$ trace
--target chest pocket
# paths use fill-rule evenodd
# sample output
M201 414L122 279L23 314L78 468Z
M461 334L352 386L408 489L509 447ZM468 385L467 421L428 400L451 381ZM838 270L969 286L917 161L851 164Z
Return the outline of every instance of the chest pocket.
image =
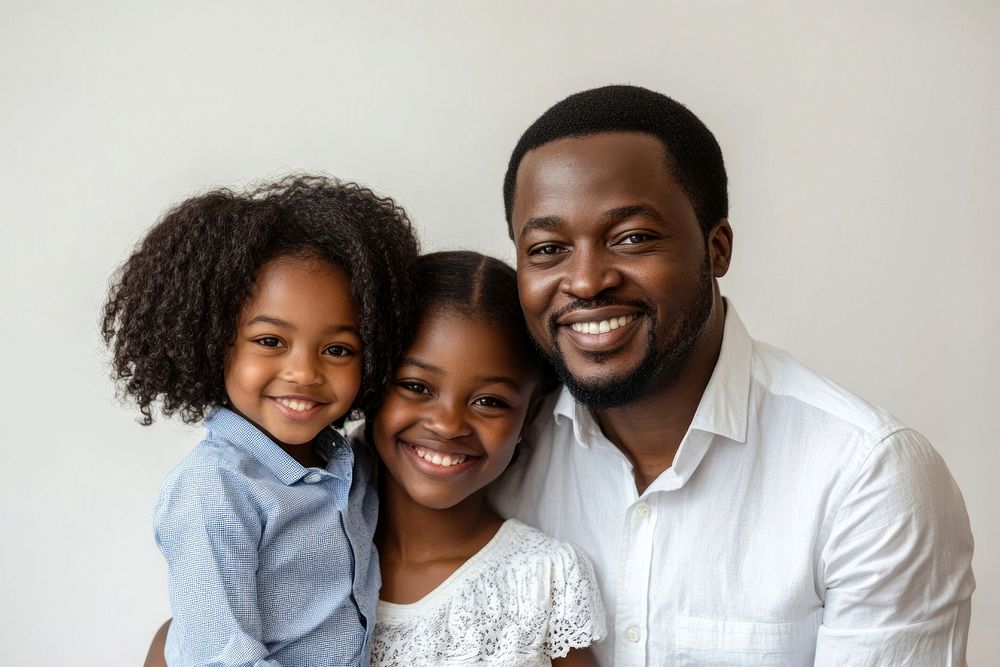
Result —
M675 617L675 659L672 664L681 665L811 665L813 661L818 630L822 620L822 609L819 609L800 621L780 623L764 623L722 619L712 619L688 617Z

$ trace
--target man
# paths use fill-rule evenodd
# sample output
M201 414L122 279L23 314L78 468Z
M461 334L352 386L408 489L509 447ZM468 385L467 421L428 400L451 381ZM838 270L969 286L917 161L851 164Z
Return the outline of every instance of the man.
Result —
M565 387L548 401L526 436L535 445L524 452L494 496L501 510L581 547L592 556L609 615L609 637L596 649L603 664L964 664L970 611L972 538L962 498L944 463L921 435L748 335L732 304L721 298L717 281L729 268L733 244L722 155L713 134L686 108L661 94L632 86L610 86L576 94L551 107L523 134L510 160L504 190L508 227L516 246L520 297L531 334L559 373Z

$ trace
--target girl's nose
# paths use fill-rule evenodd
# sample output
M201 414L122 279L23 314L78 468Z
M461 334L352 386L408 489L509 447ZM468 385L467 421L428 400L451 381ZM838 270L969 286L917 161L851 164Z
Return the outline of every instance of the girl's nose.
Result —
M296 384L304 386L310 386L321 384L323 380L323 376L319 369L319 360L312 354L305 351L299 353L292 353L287 356L281 372L281 379Z
M465 413L461 406L439 402L437 405L428 409L426 427L437 436L444 439L454 439L471 434L471 429L465 418Z

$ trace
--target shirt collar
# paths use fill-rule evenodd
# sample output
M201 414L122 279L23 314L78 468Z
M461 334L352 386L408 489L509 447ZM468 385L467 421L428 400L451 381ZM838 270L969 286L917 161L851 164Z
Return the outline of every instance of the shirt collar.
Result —
M752 350L752 340L731 302L726 300L727 307L722 344L718 360L691 423L690 429L713 433L741 443L746 441ZM573 425L576 441L586 449L593 442L601 442L604 438L590 410L577 402L567 388L563 386L552 413L557 422L562 418L569 419Z
M299 481L308 474L316 472L315 468L305 468L262 431L242 416L225 407L219 407L205 421L205 426L214 437L225 441L245 451L274 474L282 483L289 486ZM350 479L344 475L350 472L352 453L350 445L332 428L326 428L317 435L315 446L317 453L328 462L324 472L338 479Z
M716 434L741 443L746 441L753 343L734 306L727 300L727 308L722 345L717 363L694 416L690 428Z

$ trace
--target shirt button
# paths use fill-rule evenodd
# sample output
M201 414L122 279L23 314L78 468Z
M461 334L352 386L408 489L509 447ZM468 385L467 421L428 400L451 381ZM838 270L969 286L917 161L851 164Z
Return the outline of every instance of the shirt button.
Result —
M645 503L640 503L637 507L637 513L642 517L646 517L650 516L650 507Z
M304 483L312 484L320 481L321 477L320 473L313 472L304 477Z
M626 630L625 635L628 640L632 642L638 642L640 638L640 632L638 628L633 626Z

